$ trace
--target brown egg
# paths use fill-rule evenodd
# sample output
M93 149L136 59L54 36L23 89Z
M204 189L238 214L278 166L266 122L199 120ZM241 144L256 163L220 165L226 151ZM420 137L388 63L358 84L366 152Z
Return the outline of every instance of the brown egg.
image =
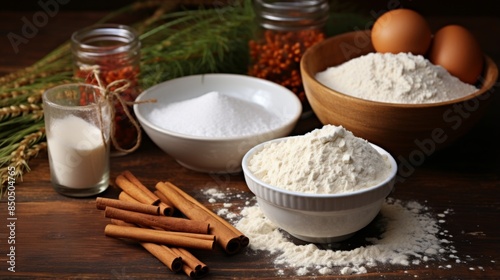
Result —
M424 55L428 50L431 43L432 33L427 21L418 13L412 10L406 9L396 9L387 12L380 16L375 22L372 28L371 37L374 48L377 52L385 53L388 52L392 53L409 52L418 55Z
M432 63L444 67L451 74L455 76L465 83L474 84L477 80L482 71L484 61L483 60L483 54L479 44L471 32L462 26L456 25L449 25L439 29L435 34L430 49L428 57Z

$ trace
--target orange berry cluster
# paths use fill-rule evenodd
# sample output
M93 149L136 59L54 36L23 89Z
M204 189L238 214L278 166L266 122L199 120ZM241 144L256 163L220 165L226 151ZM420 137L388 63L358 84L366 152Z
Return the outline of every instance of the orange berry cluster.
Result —
M133 102L139 93L138 74L139 76L139 67L137 66L128 65L124 66L124 63L118 60L107 59L100 61L99 65L100 73L99 77L104 87L114 81L121 80L127 80L131 85L124 91L120 93L122 100L128 102ZM137 131L126 115L122 106L118 100L114 100L113 106L115 111L114 128L114 137L121 148L128 148L132 147L137 139ZM94 75L91 71L87 70L78 69L75 74L76 77L81 78L85 81L85 83L97 85L97 81ZM132 109L129 107L129 112L133 113ZM110 88L111 92L117 88ZM83 100L89 97L82 96ZM88 102L86 101L82 100L82 102Z
M263 41L251 40L249 44L251 63L248 74L252 76L272 81L281 85L289 89L297 95L303 103L306 99L300 73L300 61L303 54L307 48L325 39L324 33L316 29L311 30L289 31L283 31L265 30Z

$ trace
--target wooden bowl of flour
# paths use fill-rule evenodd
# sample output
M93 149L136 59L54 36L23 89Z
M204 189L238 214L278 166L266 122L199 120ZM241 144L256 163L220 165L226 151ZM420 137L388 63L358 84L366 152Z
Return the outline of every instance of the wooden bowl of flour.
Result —
M495 83L498 75L498 68L490 58L485 56L484 70L477 86L478 90L470 95L451 101L426 104L406 104L379 102L354 97L351 95L333 90L317 81L315 77L318 72L324 71L329 67L339 65L351 59L373 52L369 31L355 31L331 37L309 48L303 56L301 63L301 72L307 98L315 114L323 124L340 125L351 131L357 136L365 139L387 150L401 163L414 166L420 165L425 158L434 152L452 143L467 132L482 117L493 98L491 89Z

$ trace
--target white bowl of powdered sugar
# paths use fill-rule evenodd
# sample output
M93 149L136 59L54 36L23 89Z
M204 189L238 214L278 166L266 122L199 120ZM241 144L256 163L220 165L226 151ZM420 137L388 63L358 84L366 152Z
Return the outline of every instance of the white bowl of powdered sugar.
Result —
M250 190L255 194L260 208L269 219L281 228L297 238L308 242L321 243L338 242L348 238L367 225L376 217L385 199L394 186L397 167L395 160L387 151L356 136L341 126L326 125L304 135L281 138L262 143L253 148L244 156L242 164L246 182Z
M228 74L205 74L182 77L167 81L146 90L136 100L139 104L134 105L134 111L144 130L153 142L182 165L190 169L203 172L232 173L241 171L241 161L243 156L250 148L264 141L289 135L299 119L302 109L299 99L289 90L277 84L261 79L242 75ZM153 103L141 101L157 100Z

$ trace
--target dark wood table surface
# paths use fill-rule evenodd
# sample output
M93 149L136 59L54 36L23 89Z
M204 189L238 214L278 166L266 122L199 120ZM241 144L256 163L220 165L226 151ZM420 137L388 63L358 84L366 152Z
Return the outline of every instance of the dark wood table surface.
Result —
M390 196L405 201L414 200L429 207L434 215L452 208L452 213L447 218L442 230L447 230L459 257L466 261L456 264L453 258L433 263L407 266L383 265L371 268L367 274L347 276L314 276L319 279L346 278L380 279L500 279L500 228L499 224L500 202L500 99L497 95L488 113L472 131L448 148L432 155L403 182L396 185L395 192ZM103 230L108 221L95 207L95 198L74 199L59 195L51 188L47 156L45 151L29 163L32 170L16 183L16 225L15 229L16 251L16 272L8 272L7 213L6 202L4 197L0 208L0 278L113 279L187 279L183 274L173 274L156 259L140 247L105 236ZM242 198L231 201L236 212L239 207L244 207L244 201L252 196L245 183L242 174L213 176L188 170L176 163L174 159L160 151L153 143L146 139L138 151L126 156L111 158L111 175L113 179L124 170L131 170L143 183L151 187L160 180L169 180L181 187L211 209L215 210L221 207L220 201L212 205L200 190L209 186L224 190L229 189L243 194ZM20 29L22 16L30 16L34 12L11 12L1 11L0 16L0 75L28 66L68 39L72 31L91 24L103 16L104 12L61 12L49 20L27 44L20 45L20 52L15 54L5 38L8 32ZM243 252L230 256L217 249L213 252L199 252L198 257L210 266L211 272L207 279L229 279L246 278L273 279L278 277L270 256L264 252ZM477 36L486 53L500 64L500 19L496 17L445 17L433 16L429 19L435 27L450 21L468 26ZM315 117L299 121L294 133L301 134L320 126ZM111 186L102 196L116 198L119 191ZM307 278L311 275L299 277L291 270L286 270L282 278Z

